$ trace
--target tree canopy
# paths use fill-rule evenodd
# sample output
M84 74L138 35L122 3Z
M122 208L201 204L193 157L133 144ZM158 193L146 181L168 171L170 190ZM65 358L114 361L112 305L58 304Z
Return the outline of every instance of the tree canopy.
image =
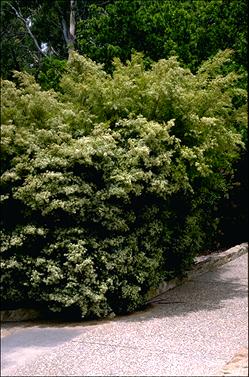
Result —
M89 57L97 62L103 63L109 72L112 68L112 61L114 57L118 57L124 62L131 57L132 51L142 52L148 64L154 61L176 55L181 63L195 72L201 63L221 50L228 48L235 50L234 61L237 67L247 68L247 22L248 6L246 0L200 0L196 1L176 0L132 0L79 0L75 0L76 22L75 47L80 53ZM3 0L1 4L1 48L2 52L1 63L1 76L10 79L13 69L34 71L42 69L42 59L47 56L57 59L68 59L67 39L69 35L71 0Z
M129 58L133 49L143 52L145 56L155 61L161 58L167 58L172 55L177 55L182 63L195 71L201 62L214 55L220 50L231 48L236 51L235 61L246 67L247 61L246 47L247 43L247 1L243 0L234 1L218 0L200 0L196 1L176 0L158 0L150 1L136 0L132 1L126 0L117 0L103 7L92 5L89 9L89 16L85 19L79 20L77 30L77 39L79 51L100 62L104 62L108 68L114 56L119 56L123 62Z

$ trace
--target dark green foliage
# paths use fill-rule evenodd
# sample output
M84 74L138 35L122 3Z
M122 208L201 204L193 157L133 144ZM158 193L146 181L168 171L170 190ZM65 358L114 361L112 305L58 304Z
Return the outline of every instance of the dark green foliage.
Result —
M47 57L42 60L40 68L36 75L37 77L37 81L41 86L44 90L54 89L57 91L61 90L60 89L60 81L64 72L65 72L66 60L63 60L52 57Z
M135 55L125 66L116 58L113 76L109 75L92 61L75 53L67 64L58 90L42 90L33 77L23 73L15 73L15 82L2 81L2 171L1 182L3 218L2 223L2 273L1 280L3 304L6 308L29 303L46 307L50 310L78 313L82 318L103 317L109 314L133 311L143 306L147 299L149 290L157 286L160 281L183 273L191 264L195 255L216 237L219 226L215 206L228 191L233 175L232 165L237 160L243 145L241 131L246 125L246 92L236 86L238 77L235 73L221 74L223 65L230 59L231 52L225 51L203 65L196 75L181 67L175 58L154 63L150 71L144 69L142 55ZM240 106L235 107L232 100L236 97Z
M232 186L226 198L221 201L220 200L218 216L220 220L220 234L217 235L218 246L221 245L225 247L248 241L248 231L249 227L248 220L248 189L249 191L248 182L248 156L247 149L241 156L238 162L236 163L234 168L235 172Z
M79 20L77 28L77 40L78 50L98 62L105 63L106 69L110 69L113 57L120 57L123 62L130 58L133 49L142 52L146 58L155 61L175 55L179 57L180 61L192 70L196 70L203 61L214 55L220 50L231 48L235 50L235 56L232 66L238 68L243 67L247 70L247 28L248 2L244 0L229 1L223 0L200 0L196 1L172 0L163 1L159 0L148 1L140 0L116 0L101 6L93 5L88 8L88 18Z

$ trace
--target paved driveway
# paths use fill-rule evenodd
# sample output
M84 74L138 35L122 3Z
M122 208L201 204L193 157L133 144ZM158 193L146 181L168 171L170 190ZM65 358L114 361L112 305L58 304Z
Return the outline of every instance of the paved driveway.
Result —
M214 270L197 277L183 285L161 295L158 303L146 311L108 321L68 324L35 323L17 324L5 324L2 328L3 333L2 344L2 376L219 376L221 370L240 350L248 346L248 280L247 273L248 255L246 254Z

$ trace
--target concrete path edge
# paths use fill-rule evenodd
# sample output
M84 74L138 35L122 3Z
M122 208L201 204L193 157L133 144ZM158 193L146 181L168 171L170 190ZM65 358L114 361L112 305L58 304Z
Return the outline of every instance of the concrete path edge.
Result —
M186 281L198 275L202 274L231 261L247 253L248 253L248 243L242 243L222 252L218 252L209 254L210 255L196 257L193 268L187 273L186 277L182 278L176 278L169 281L162 281L157 289L154 289L149 292L149 298L148 303L153 303L154 298L159 295L182 284ZM15 322L28 321L37 319L41 319L41 312L35 309L22 308L14 310L1 310L0 315L0 322Z
M169 290L174 288L180 285L196 276L200 275L213 269L223 265L247 253L248 253L248 243L242 243L226 250L222 252L214 252L208 255L203 255L196 257L192 269L188 272L184 278L177 278L167 281L162 281L157 289L150 291L149 295L150 299L149 299L148 303L153 303L154 298Z

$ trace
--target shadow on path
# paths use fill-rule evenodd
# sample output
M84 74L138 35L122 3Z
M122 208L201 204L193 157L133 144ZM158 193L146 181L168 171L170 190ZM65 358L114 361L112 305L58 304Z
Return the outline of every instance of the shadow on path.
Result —
M210 271L192 279L184 284L166 292L156 297L155 302L148 307L148 309L143 312L139 312L117 318L114 320L129 321L140 321L142 316L143 321L163 317L170 317L175 316L179 317L187 316L190 312L213 311L226 307L224 306L235 305L236 301L240 306L244 304L246 310L248 303L248 280L246 274L243 273L240 277L236 277L230 276L234 273L229 263L214 271ZM232 301L228 305L227 301Z

